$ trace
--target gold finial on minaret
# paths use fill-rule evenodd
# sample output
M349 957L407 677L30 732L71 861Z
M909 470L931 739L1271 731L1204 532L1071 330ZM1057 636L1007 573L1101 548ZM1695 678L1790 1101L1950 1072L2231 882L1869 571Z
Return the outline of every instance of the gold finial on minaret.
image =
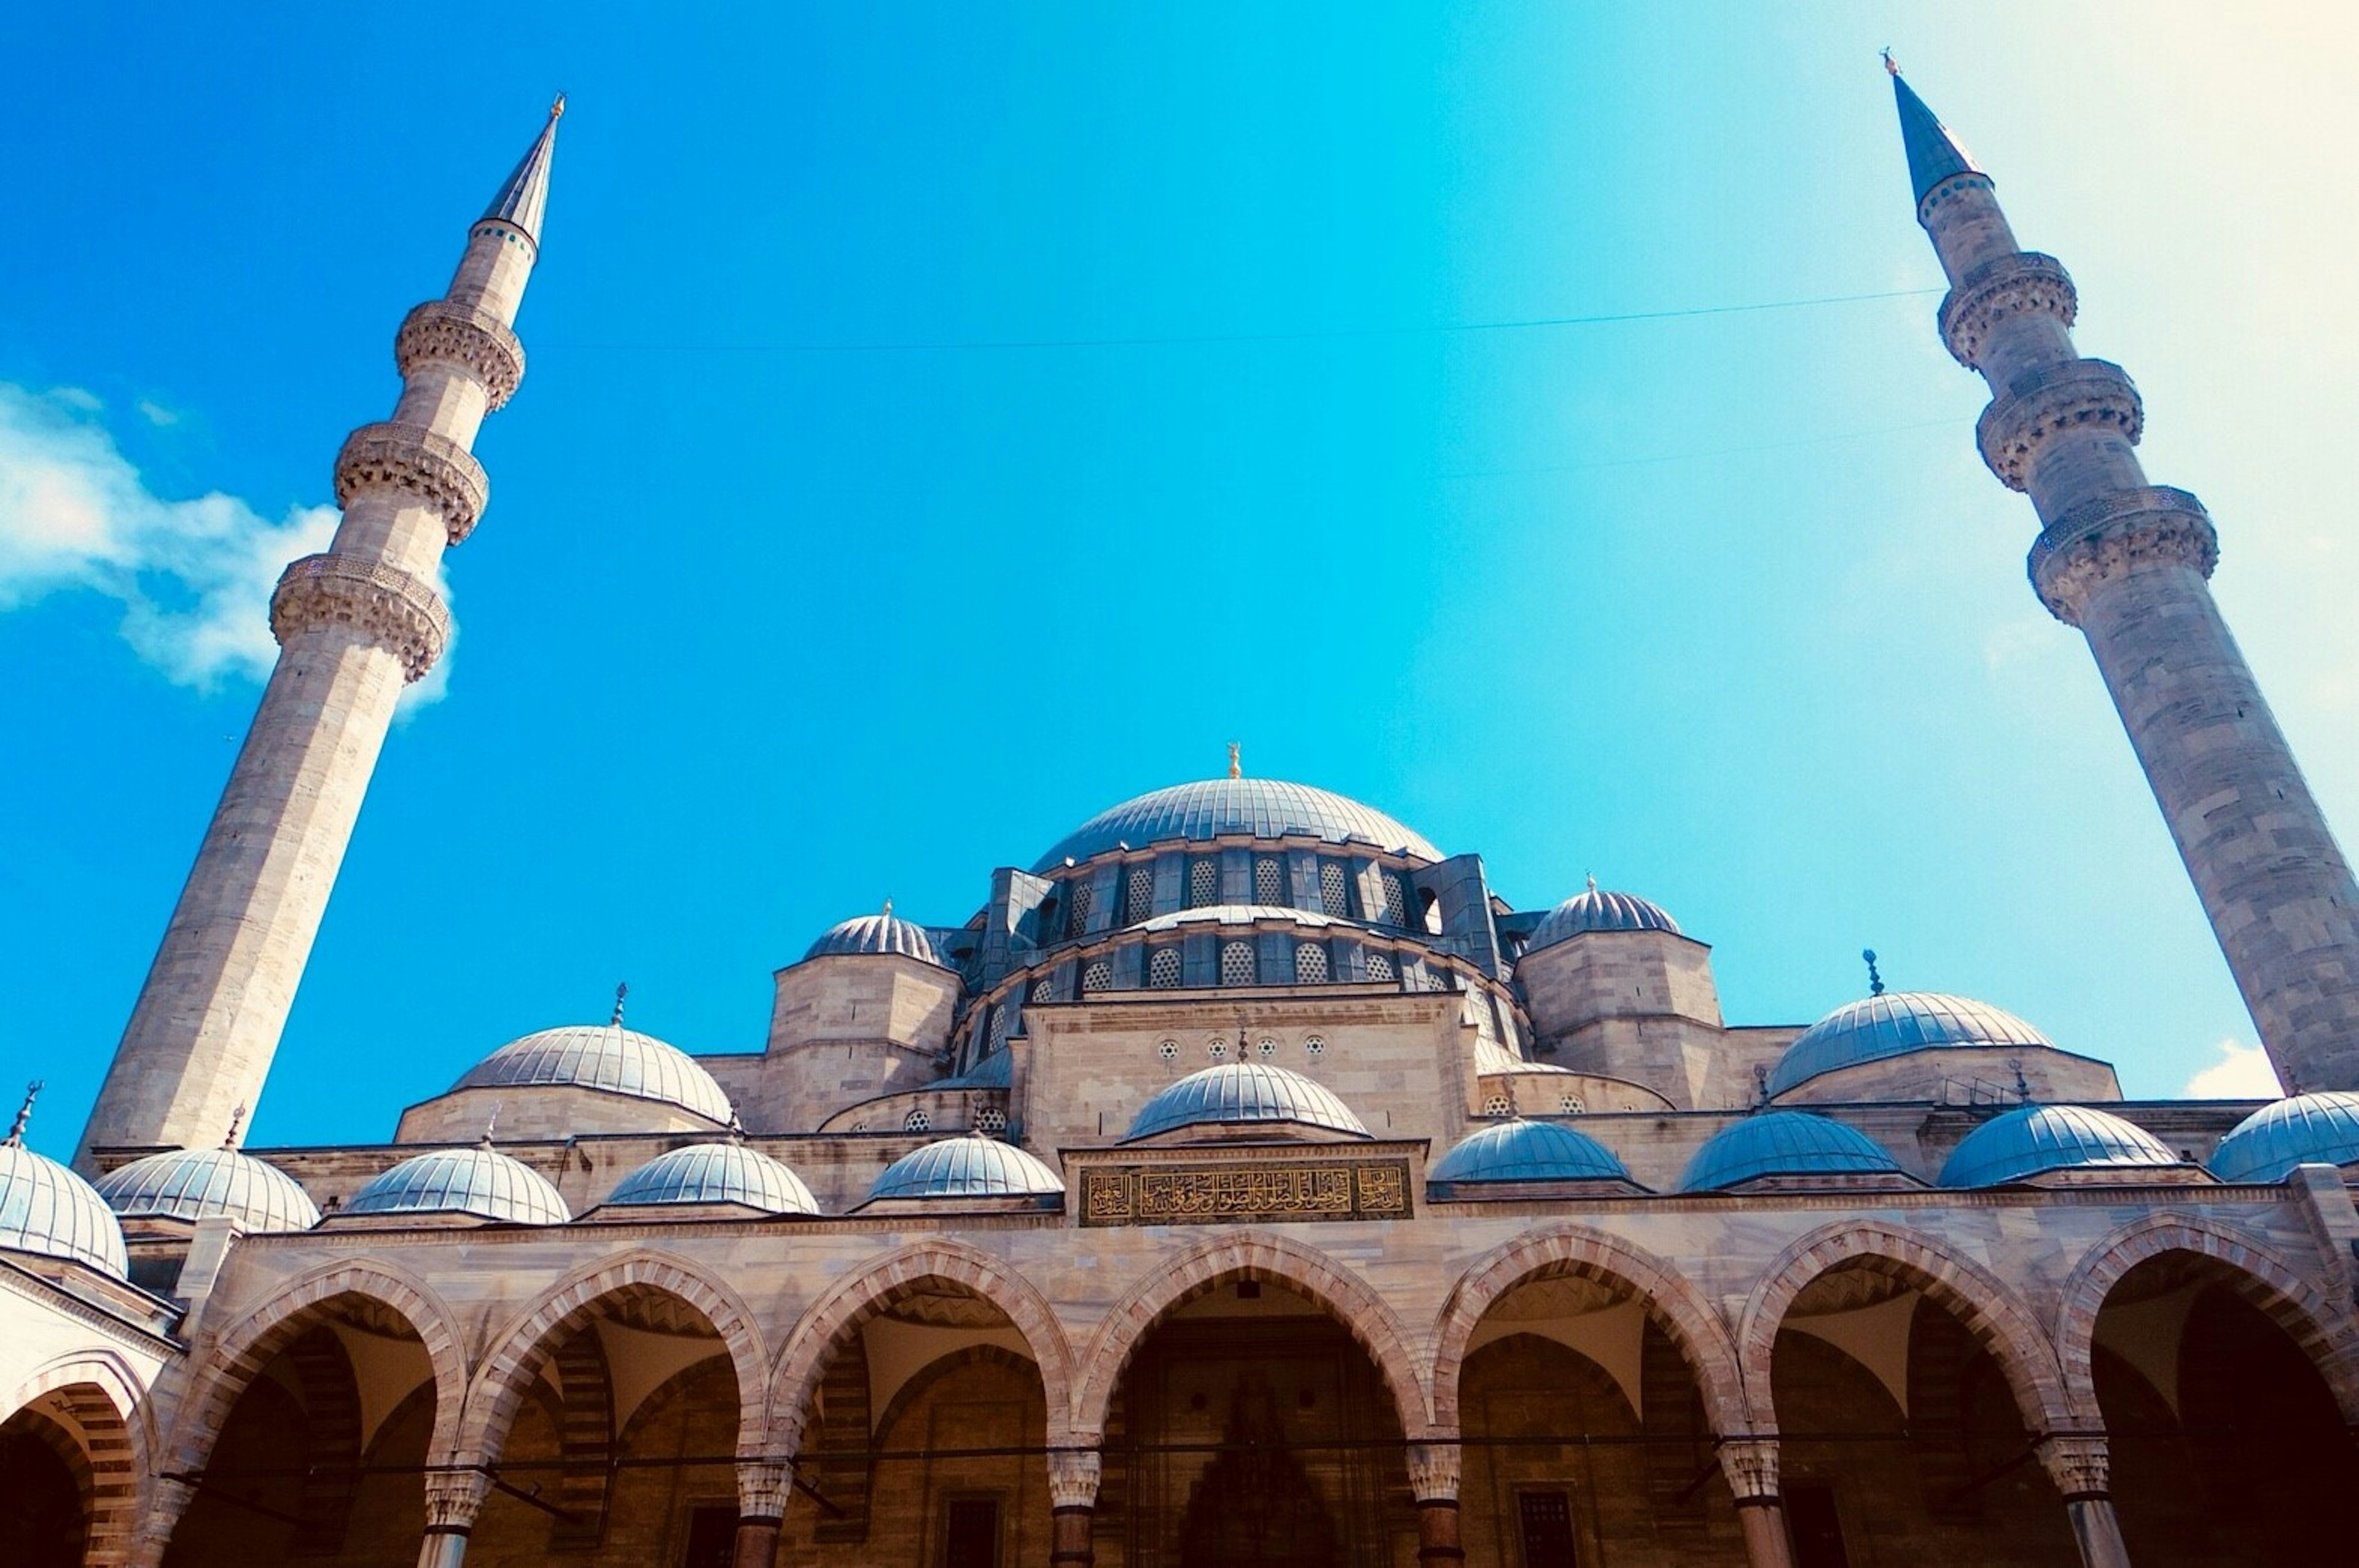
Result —
M1884 66L1890 76L1897 78L1902 74L1890 49L1886 47L1880 52Z
M250 1108L245 1103L240 1103L233 1112L221 1147L225 1151L235 1151L238 1146L240 1130Z
M1228 775L1231 779L1242 778L1241 753L1241 743L1235 741L1228 742L1229 762Z
M21 1146L35 1100L45 1086L44 1080L34 1080L28 1083L26 1094L5 1141L7 1146Z
M610 1027L619 1027L623 1024L625 1007L628 989L626 982L618 982L615 989L614 999L610 1022Z
M554 121L561 118L566 107L566 95L560 91L555 96L549 110L549 118ZM1887 52L1887 63L1889 59Z

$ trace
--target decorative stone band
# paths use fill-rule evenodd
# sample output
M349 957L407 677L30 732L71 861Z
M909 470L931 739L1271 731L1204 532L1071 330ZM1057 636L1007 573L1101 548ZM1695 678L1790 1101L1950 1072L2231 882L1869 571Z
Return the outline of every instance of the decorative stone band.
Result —
M525 371L524 349L514 332L492 315L439 298L420 304L408 314L397 330L395 345L397 365L406 379L420 364L433 362L451 363L471 373L486 387L488 408L497 410L508 401L519 385Z
M1053 1449L1049 1454L1049 1489L1052 1510L1095 1508L1103 1470L1102 1454L1096 1449Z
M2039 253L2016 253L1985 262L1970 270L1944 299L1939 317L1941 334L1953 357L1969 369L1976 367L1978 351L1992 329L2001 320L2036 311L2051 315L2070 329L2077 317L2077 292L2066 270L2055 258Z
M793 1483L793 1465L786 1461L740 1458L735 1465L740 1517L775 1521L782 1519L789 1500Z
M1725 1437L1719 1445L1718 1456L1738 1507L1774 1505L1779 1501L1778 1443L1775 1437Z
M304 557L288 566L274 592L271 607L271 629L282 646L298 633L332 625L349 626L396 654L403 663L406 681L416 682L430 669L449 642L451 618L433 586L410 574L376 562L327 554Z
M1995 188L1989 177L1978 171L1962 171L1942 180L1920 200L1917 216L1920 225L1930 228L1931 215L1935 210L1964 192L1971 190L1987 191Z
M2209 578L2218 562L2217 535L2201 503L2190 492L2170 487L2147 486L2100 498L2068 510L2042 533L2027 557L2027 576L2043 603L2060 621L2078 627L2082 608L2098 587L2148 564L2184 565Z
M1457 1443L1421 1443L1409 1444L1407 1453L1407 1464L1414 1498L1419 1502L1456 1500L1462 1479L1462 1449Z
M2038 1455L2066 1503L2103 1499L2110 1497L2108 1444L2104 1436L2085 1434L2051 1434L2037 1441Z
M489 1491L489 1476L479 1469L429 1471L424 1478L427 1534L467 1534L473 1525Z
M450 438L413 426L383 421L360 427L348 437L335 461L334 479L339 506L349 506L354 496L375 486L392 486L408 492L441 512L451 546L462 542L476 524L488 500L488 476L466 448Z
M2009 488L2024 492L2038 451L2055 436L2073 431L2111 428L2135 446L2142 432L2142 403L2129 376L2117 365L2101 360L2081 359L2042 368L2017 377L1985 410L1977 424L1978 441L1987 466Z

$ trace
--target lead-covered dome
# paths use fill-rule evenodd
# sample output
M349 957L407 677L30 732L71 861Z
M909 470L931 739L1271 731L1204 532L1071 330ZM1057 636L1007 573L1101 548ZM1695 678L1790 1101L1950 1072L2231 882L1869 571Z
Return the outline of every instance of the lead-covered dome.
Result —
M1582 1181L1632 1182L1628 1172L1617 1156L1594 1139L1560 1123L1516 1119L1477 1130L1458 1141L1428 1171L1429 1184Z
M1032 870L1045 874L1070 860L1083 861L1125 844L1136 849L1170 838L1202 842L1234 834L1259 838L1310 838L1334 844L1359 843L1376 852L1399 852L1431 863L1444 858L1430 841L1385 813L1340 795L1306 785L1258 778L1223 778L1166 787L1125 801L1087 820L1041 857Z
M563 1026L529 1034L501 1047L472 1068L453 1086L453 1091L478 1088L549 1087L579 1087L661 1102L683 1108L719 1125L727 1125L733 1114L728 1096L702 1067L682 1051L658 1039L614 1023Z
M892 1162L879 1176L868 1195L868 1202L896 1199L937 1200L1056 1196L1065 1192L1063 1182L1045 1163L1016 1145L972 1132L930 1142Z
M103 1175L95 1188L115 1214L124 1219L167 1219L191 1222L212 1217L229 1217L248 1234L301 1231L319 1223L321 1212L301 1186L278 1168L231 1147L172 1150L140 1158Z
M1888 1175L1901 1173L1898 1163L1886 1150L1858 1130L1823 1116L1790 1110L1759 1112L1720 1131L1697 1149L1681 1178L1679 1190L1690 1192L1723 1191L1761 1178L1782 1176Z
M1291 1070L1257 1063L1225 1063L1190 1074L1157 1093L1137 1111L1125 1141L1136 1141L1190 1126L1304 1126L1359 1138L1371 1136L1360 1119L1326 1087Z
M555 1187L538 1173L485 1144L468 1148L433 1151L406 1159L367 1182L342 1206L341 1215L382 1216L464 1215L489 1220L530 1225L556 1225L570 1222L571 1211Z
M1583 933L1604 931L1658 931L1680 935L1680 928L1668 913L1647 900L1625 893L1597 889L1593 886L1557 905L1534 929L1525 950L1534 952Z
M1984 1187L2012 1182L2051 1172L2085 1168L2183 1168L2186 1162L2151 1133L2117 1116L2085 1107L2027 1105L1985 1123L1962 1141L1943 1166L1939 1184L1945 1187Z
M930 939L922 926L893 915L888 908L885 914L854 917L834 925L814 941L804 956L806 959L834 956L899 955L939 966L940 961Z
M2227 1182L2269 1184L2283 1181L2298 1165L2308 1163L2343 1165L2359 1162L2359 1093L2315 1092L2288 1097L2261 1108L2238 1123L2218 1144L2208 1166L2215 1176Z
M772 1214L817 1214L819 1206L805 1183L787 1165L741 1142L694 1144L662 1154L628 1173L606 1197L604 1206L636 1206L734 1205Z
M1767 1088L1775 1098L1823 1075L1866 1063L1944 1048L2057 1049L2044 1034L2023 1020L1982 1001L1941 993L1897 992L1864 999L1837 1009L1796 1038L1768 1074Z
M67 1167L24 1147L17 1133L0 1143L0 1249L78 1261L120 1280L128 1277L128 1258L116 1217L95 1189Z

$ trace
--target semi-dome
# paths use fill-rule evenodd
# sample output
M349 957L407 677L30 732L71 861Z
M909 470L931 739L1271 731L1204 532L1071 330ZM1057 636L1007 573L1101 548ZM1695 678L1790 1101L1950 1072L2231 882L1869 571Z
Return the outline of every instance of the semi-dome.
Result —
M2214 1175L2227 1182L2271 1184L2282 1181L2296 1166L2306 1163L2345 1164L2359 1162L2359 1092L2315 1092L2293 1096L2265 1106L2238 1123L2217 1145L2209 1166Z
M1604 931L1658 931L1680 935L1680 928L1669 914L1649 901L1626 893L1598 889L1593 886L1557 905L1533 931L1525 950L1536 951L1584 933Z
M563 1026L529 1034L501 1047L472 1068L453 1086L453 1090L498 1087L572 1087L654 1100L682 1108L723 1126L733 1115L729 1098L710 1075L689 1055L658 1038L627 1029L618 1022L607 1024Z
M1984 1002L1940 993L1895 992L1864 999L1837 1009L1796 1038L1768 1074L1767 1087L1771 1097L1781 1095L1825 1074L1871 1062L1942 1048L2055 1049L2052 1042L2025 1021Z
M530 1225L565 1224L572 1216L557 1189L539 1173L485 1144L466 1148L432 1151L406 1159L364 1184L342 1206L341 1214L370 1216L467 1215L484 1219Z
M1132 1141L1190 1126L1295 1123L1361 1138L1372 1136L1357 1117L1326 1087L1296 1072L1259 1063L1224 1063L1190 1074L1154 1095L1138 1111L1126 1136Z
M880 1174L868 1195L868 1202L894 1199L961 1199L1051 1196L1064 1193L1064 1184L1049 1167L1025 1151L995 1138L971 1133L938 1140L897 1159Z
M731 1141L691 1145L669 1152L638 1167L624 1178L604 1200L604 1206L734 1205L773 1214L817 1214L819 1206L807 1186L787 1165L743 1143Z
M128 1275L128 1257L116 1217L95 1189L71 1170L23 1146L20 1127L0 1144L0 1249L44 1255L82 1263L121 1280Z
M1592 1137L1555 1122L1516 1119L1479 1129L1454 1144L1428 1172L1429 1184L1550 1182L1555 1181L1632 1181L1620 1159Z
M2026 1105L1984 1124L1962 1141L1945 1163L1939 1179L1943 1187L1986 1187L2064 1169L2182 1167L2185 1162L2148 1131L2115 1115L2084 1107Z
M1858 1130L1823 1116L1791 1110L1775 1110L1754 1114L1713 1135L1695 1152L1681 1178L1679 1190L1691 1192L1722 1191L1761 1178L1781 1176L1886 1175L1900 1172L1899 1164L1886 1150Z
M1032 870L1042 874L1071 861L1083 861L1125 844L1136 849L1169 839L1205 841L1234 834L1260 838L1310 838L1335 844L1356 842L1379 852L1398 851L1425 861L1438 861L1444 857L1429 840L1381 811L1326 790L1277 780L1231 777L1180 784L1147 793L1112 807L1082 824L1039 859Z
M247 1233L276 1233L305 1230L320 1222L321 1212L303 1188L277 1167L230 1147L172 1150L143 1157L103 1175L95 1189L122 1219L168 1219L192 1222L212 1217L229 1217Z
M916 924L891 914L889 904L884 914L859 916L841 922L821 935L806 952L805 960L831 956L899 955L939 966L940 961L925 929Z

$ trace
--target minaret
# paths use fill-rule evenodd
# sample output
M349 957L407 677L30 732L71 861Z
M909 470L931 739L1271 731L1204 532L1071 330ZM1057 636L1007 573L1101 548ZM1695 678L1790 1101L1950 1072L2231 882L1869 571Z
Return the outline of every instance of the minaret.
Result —
M511 328L537 255L561 96L538 135L473 228L449 291L409 312L394 341L404 389L390 420L358 427L343 444L333 471L342 520L330 551L294 561L277 582L269 614L281 653L92 1111L79 1160L88 1170L94 1147L195 1146L212 1142L235 1108L258 1098L402 687L425 676L447 643L451 617L434 584L443 550L466 539L487 502L487 477L470 451L484 416L511 397L524 373L524 352Z
M1986 177L1887 59L1920 221L1952 286L1938 319L1952 356L1985 378L1994 398L1977 425L1982 455L2003 483L2029 494L2044 527L2028 557L2030 581L2048 610L2085 636L2279 1078L2288 1090L2359 1089L2359 888L2207 586L2218 557L2216 533L2202 505L2188 492L2149 484L2134 452L2143 424L2139 394L2120 366L2078 355L2070 334L2077 308L2074 285L2055 258L2019 250Z

